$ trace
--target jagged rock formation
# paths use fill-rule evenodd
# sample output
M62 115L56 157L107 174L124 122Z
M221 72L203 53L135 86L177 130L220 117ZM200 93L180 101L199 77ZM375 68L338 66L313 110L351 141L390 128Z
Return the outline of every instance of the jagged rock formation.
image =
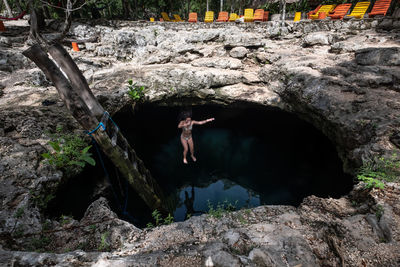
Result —
M112 113L131 103L127 95L126 80L131 79L146 87L146 101L175 105L208 103L227 104L240 100L280 108L297 114L325 133L335 144L348 172L353 172L362 162L379 154L389 153L398 147L399 105L398 101L400 73L399 19L376 20L324 21L292 23L282 27L278 22L255 24L229 24L143 23L113 22L103 25L75 24L70 32L77 38L91 38L97 36L97 42L85 43L80 53L72 53L98 99ZM41 240L36 234L42 230L45 220L39 209L40 201L33 192L53 192L63 177L62 173L43 164L40 154L45 151L48 138L45 133L60 125L71 131L79 131L78 126L67 113L55 91L40 71L20 54L30 41L24 37L7 34L0 37L0 158L0 197L2 201L0 213L0 230L1 240L0 262L34 265L48 264L79 265L107 264L112 265L202 265L209 256L215 265L293 266L340 265L395 266L399 264L399 239L400 212L398 204L399 188L397 184L388 185L385 190L366 192L360 187L354 189L350 195L337 200L308 197L299 208L283 206L264 207L227 214L220 220L205 215L183 222L148 230L141 230L117 218L103 198L92 204L81 221L72 220L65 224L53 220L47 223L52 230L50 244L55 252L80 249L89 251L112 250L106 253L77 251L63 254L20 252L14 250L34 250L33 238ZM55 21L50 26L58 30L58 25Z

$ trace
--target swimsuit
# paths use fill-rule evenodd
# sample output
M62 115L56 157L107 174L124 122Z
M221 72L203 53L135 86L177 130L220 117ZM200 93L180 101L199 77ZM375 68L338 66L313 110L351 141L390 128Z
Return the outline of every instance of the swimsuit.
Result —
M183 133L182 131L181 137L187 141L192 138L191 134L189 137L185 137L183 134ZM188 127L183 127L184 131L188 131L192 130L192 124Z

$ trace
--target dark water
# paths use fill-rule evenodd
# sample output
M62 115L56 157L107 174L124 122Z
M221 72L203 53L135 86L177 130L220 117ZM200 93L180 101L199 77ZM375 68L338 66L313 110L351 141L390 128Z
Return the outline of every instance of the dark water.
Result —
M352 187L352 177L343 173L342 164L332 143L320 132L311 125L288 113L277 110L268 110L257 107L225 107L205 106L193 107L193 119L198 121L215 116L215 121L204 125L192 127L197 162L192 162L188 154L189 165L182 164L182 146L180 142L180 131L177 127L180 108L163 107L146 105L138 108L134 113L128 109L117 114L114 118L129 141L161 186L168 197L169 202L173 204L175 220L180 221L189 215L197 215L208 211L210 207L229 203L234 204L237 208L258 206L264 204L277 204L299 205L304 197L311 195L338 197L349 192ZM98 157L92 149L97 163L96 167L87 167L82 174L61 187L55 200L50 203L48 211L54 217L58 218L61 214L72 215L78 220L82 217L88 205L102 194L101 185L112 183L106 191L106 196L110 201L112 208L122 218L142 227L152 220L151 212L105 157L103 157L109 178L105 176Z
M269 110L253 107L244 108L230 107L226 108L210 106L193 107L193 119L198 121L214 116L216 121L203 125L194 125L193 134L197 162L192 162L188 154L189 165L182 164L182 146L180 142L180 130L177 129L179 108L173 108L149 106L142 106L136 111L134 116L127 114L120 114L116 119L127 137L147 166L166 192L175 207L174 216L176 220L184 220L187 214L194 215L209 211L210 205L215 206L224 202L234 204L236 208L257 206L264 204L280 204L299 205L304 197L310 195L338 197L350 191L353 179L342 172L342 164L332 143L320 132L311 125L290 114L276 110Z

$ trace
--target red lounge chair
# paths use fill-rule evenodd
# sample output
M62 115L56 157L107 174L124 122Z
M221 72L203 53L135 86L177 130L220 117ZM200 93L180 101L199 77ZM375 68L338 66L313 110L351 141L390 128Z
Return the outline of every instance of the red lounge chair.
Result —
M379 0L377 1L376 1L370 13L368 13L368 16L371 17L378 15L386 16L387 13L391 3L391 0Z
M316 7L316 9L311 11L307 13L307 18L310 19L311 19L310 15L315 15L318 11L322 5L320 5Z
M189 17L188 22L196 22L198 21L197 17L197 13L193 12L194 13L189 13Z
M229 18L229 16L228 12L222 11L223 12L219 12L218 19L215 21L220 22L227 22Z
M264 10L262 9L256 9L254 15L254 21L263 21L264 19Z
M345 4L341 4L336 7L332 13L328 14L328 16L332 19L343 19L343 18L348 12L352 5L353 4L347 3Z

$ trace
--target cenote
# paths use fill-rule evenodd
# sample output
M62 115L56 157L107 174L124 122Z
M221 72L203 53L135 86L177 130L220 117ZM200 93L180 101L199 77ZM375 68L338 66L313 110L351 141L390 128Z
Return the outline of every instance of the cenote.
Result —
M177 127L179 114L182 108L145 104L136 107L134 111L127 106L113 117L123 133L164 191L168 199L173 205L175 221L181 221L190 216L207 213L210 207L225 203L233 204L237 209L254 207L261 205L289 205L298 206L306 196L312 195L337 198L348 193L353 185L352 177L343 172L341 161L334 146L327 137L310 124L290 113L247 103L228 106L202 105L192 107L193 120L203 120L214 116L215 121L204 125L193 125L193 137L197 162L193 162L188 154L189 165L182 162L182 146L180 142L180 131ZM83 173L60 188L56 198L50 205L49 212L53 215L70 214L79 220L89 204L98 197L94 184L107 181L97 158L97 167L86 167ZM151 212L129 187L107 159L103 156L111 185L101 193L108 198L114 211L122 218L142 227L152 220Z

